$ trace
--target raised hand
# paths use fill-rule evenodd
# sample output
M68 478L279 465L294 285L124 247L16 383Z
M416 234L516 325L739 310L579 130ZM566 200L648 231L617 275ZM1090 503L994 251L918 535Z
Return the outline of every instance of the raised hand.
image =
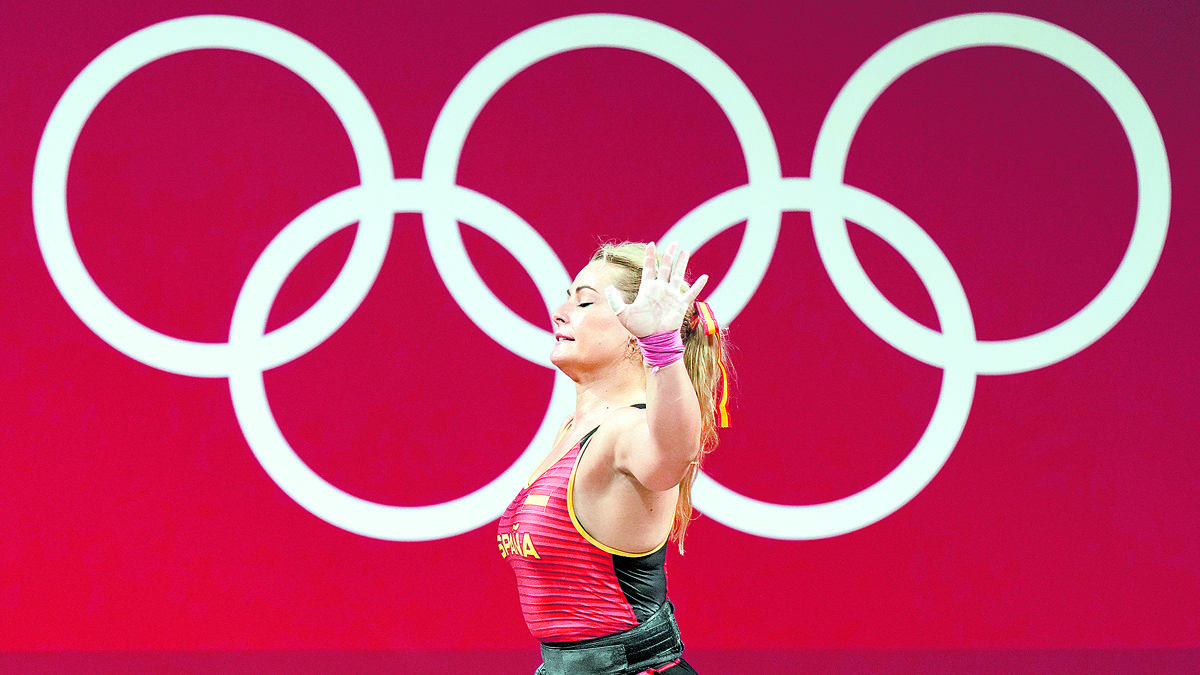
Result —
M624 326L637 338L679 330L688 309L695 301L708 279L707 275L701 275L690 288L684 291L685 276L689 255L686 251L680 253L677 241L667 245L659 265L654 242L647 245L638 294L632 303L626 304L619 291L612 285L605 288L604 292L609 304Z

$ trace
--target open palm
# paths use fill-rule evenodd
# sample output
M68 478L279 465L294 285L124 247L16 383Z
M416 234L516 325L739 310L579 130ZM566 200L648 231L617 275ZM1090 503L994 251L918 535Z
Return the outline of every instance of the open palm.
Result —
M678 242L671 242L666 247L660 264L657 259L655 243L647 244L639 290L632 303L626 304L619 291L613 286L605 287L605 295L611 307L628 331L639 338L654 334L678 331L689 307L693 304L708 280L707 274L699 277L693 285L685 291L685 278L689 255L686 251L679 252Z

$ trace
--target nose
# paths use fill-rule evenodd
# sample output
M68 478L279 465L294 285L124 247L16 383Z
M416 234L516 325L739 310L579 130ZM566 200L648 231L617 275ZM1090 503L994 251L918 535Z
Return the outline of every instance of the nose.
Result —
M556 326L564 324L567 322L567 317L564 309L566 306L566 302L552 312L551 318L552 320L552 324Z

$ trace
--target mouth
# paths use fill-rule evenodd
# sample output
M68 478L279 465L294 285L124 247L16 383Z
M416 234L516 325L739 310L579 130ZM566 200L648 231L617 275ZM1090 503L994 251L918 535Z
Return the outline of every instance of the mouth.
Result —
M575 339L560 335L555 335L556 343L571 342Z

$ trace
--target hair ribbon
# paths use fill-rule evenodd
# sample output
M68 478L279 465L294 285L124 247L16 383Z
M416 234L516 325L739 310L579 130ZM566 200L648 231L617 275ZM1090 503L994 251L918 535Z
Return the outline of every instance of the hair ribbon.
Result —
M718 387L717 403L715 409L716 422L720 428L727 428L731 425L728 410L730 387L728 373L723 361L724 357L720 342L721 338L720 327L710 306L706 302L697 301L695 316L698 323L698 328L702 329L704 335L715 335L717 340L718 354L718 363L721 373L721 377Z

